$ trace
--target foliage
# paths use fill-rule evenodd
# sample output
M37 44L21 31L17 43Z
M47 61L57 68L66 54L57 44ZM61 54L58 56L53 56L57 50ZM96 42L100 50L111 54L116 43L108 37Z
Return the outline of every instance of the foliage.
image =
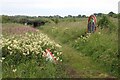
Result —
M111 11L111 12L108 13L108 16L116 18L118 17L118 15Z
M43 22L41 21L51 23L51 22L55 22L57 24L59 22L64 21L68 21L72 22L79 21L79 18L85 18L89 16L78 14L80 15L75 16L71 15L69 15L62 17L58 15L50 16L37 16L39 17L35 16L23 16L19 15L13 16L1 15L2 17L2 23L19 23L24 24L26 22L30 22L28 21L32 22L36 21ZM118 17L118 14L112 13L114 12L109 12L109 13L105 15L110 16L116 18ZM98 17L101 17L105 14L101 13L94 13L94 15Z
M108 28L110 31L115 30L116 30L116 27L110 20L107 16L103 16L98 22L98 26L102 29Z
M86 29L87 25L87 18L81 18L81 19L74 17L74 19L72 18L59 18L59 22L58 24L50 23L49 25L49 23L39 28L41 31L47 33L47 34L52 36L52 38L56 40L64 45L68 45L63 47L62 47L65 54L63 54L66 61L70 66L75 66L73 67L77 70L83 70L84 74L79 74L82 75L86 74L89 72L86 70L92 70L88 76L95 75L95 72L92 72L96 69L92 69L92 68L96 68L97 65L92 62L90 63L91 58L96 62L101 65L103 67L99 67L95 70L101 69L105 68L106 72L112 75L117 75L117 71L119 67L118 65L119 63L118 59L117 44L118 39L117 38L117 33L113 29L117 30L117 28L113 26L118 23L115 22L118 21L113 19L113 23L110 18L102 18L100 22L98 21L101 26L102 24L103 29L102 30L98 30L93 34L85 34ZM51 48L52 46L51 52L54 54L59 53L57 52L61 53L61 49L59 49L56 45L56 43L54 44L49 39L44 36L46 35L39 36L42 34L40 33L29 33L19 36L7 36L3 37L4 44L7 44L6 46L3 47L4 54L1 61L3 65L3 76L6 77L43 77L41 78L48 77L62 77L65 75L63 66L57 64L55 65L48 61L47 62L45 58L42 57L43 50L44 52L46 48ZM111 33L107 32L106 29L110 29ZM10 52L14 52L12 53L16 55L10 55ZM47 45L43 45L40 41L41 41ZM83 56L87 57L87 59L84 59ZM43 40L42 41L43 37L45 37L45 40ZM12 64L19 64L17 65L10 65ZM11 41L12 42L8 44L9 43L7 42ZM16 45L14 45L16 41L17 41ZM99 74L100 73L96 71L96 73L98 73ZM22 49L17 49L17 48L21 48ZM33 47L32 49L29 47ZM8 49L12 48L12 50ZM14 47L17 46L19 47ZM18 57L20 56L21 58ZM25 57L28 56L30 57Z
M84 54L88 56L91 56L95 61L100 63L105 66L109 66L107 68L110 72L114 74L115 73L117 73L118 67L118 62L119 64L117 56L118 54L117 49L118 51L117 44L117 39L112 38L115 37L115 34L111 34L112 37L110 39L110 37L108 38L109 35L107 35L104 33L98 32L100 33L91 34L91 37L89 33L88 35L84 37L82 36L75 40L74 44L72 46L76 49L80 51Z
M58 51L61 46L58 44L57 44L49 39L50 38L46 37L48 36L41 33L33 33L29 34L27 33L23 36L13 36L7 37L2 39L3 41L2 45L3 55L1 56L6 57L10 58L8 57L13 57L13 59L15 58L15 60L12 61L14 62L14 61L18 60L18 58L22 59L21 58L25 59L23 58L27 59L27 57L30 58L35 57L33 58L38 57L42 58L41 57L43 52L44 54L45 50L46 49L50 49L52 52L56 57L56 58L60 56L57 56L61 54L61 53L62 52ZM19 61L16 62L19 63Z
M59 18L52 18L51 20L56 24L58 24L59 20Z
M62 53L60 49L61 47L60 45L51 40L50 39L48 36L39 32L35 32L37 33L27 33L23 35L13 35L5 36L5 34L2 38L2 55L2 59L0 61L1 64L1 61L4 67L3 70L3 76L6 77L31 77L37 76L42 77L60 77L56 73L57 66L56 66L52 63L49 62L49 59L45 58L47 57L44 57L43 53L46 53L45 49L50 49L54 57L57 61L58 63L62 61ZM41 73L37 75L34 75L38 73L38 72L39 70L40 72L42 71L46 73L46 75L45 76L41 75L44 73ZM22 72L18 70L22 70L23 68L23 72ZM13 74L9 74L9 70L11 73ZM50 70L48 67L50 67L51 66ZM41 69L39 68L42 67ZM59 67L61 67L60 65ZM38 71L36 70L38 69ZM31 70L32 69L34 70ZM42 69L44 70L41 70ZM18 73L19 72L21 73ZM26 75L23 75L24 74ZM58 76L55 76L56 75Z
M4 15L2 17L2 23L10 22L11 21L9 17Z
M36 17L22 16L12 16L2 15L2 23L18 23L23 24L27 23L27 25L31 25L31 26L35 24L36 23L40 25L44 25L41 23L45 23L50 22L50 20L43 18ZM36 27L36 26L35 25L35 27Z
M86 19L82 21L79 22L79 26L78 25L77 26L78 22L71 23L63 22L62 22L57 25L52 25L53 26L55 27L50 27L51 25L50 25L44 26L43 28L39 28L41 29L46 33L52 36L62 43L65 44L69 45L83 54L87 56L90 56L95 61L98 63L99 63L104 66L106 66L106 71L107 71L111 74L117 75L118 65L118 60L117 56L118 54L117 49L118 51L117 44L117 33L113 30L111 30L111 33L107 32L105 28L108 25L106 23L110 24L109 23L109 21L111 21L111 18L110 20L105 17L105 22L106 20L105 24L102 18L103 24L107 25L104 27L103 26L103 30L99 29L96 33L89 35L91 34L86 34L85 36L85 27L83 27L86 23L84 22ZM111 25L110 27L115 27ZM117 22L113 23L116 24L116 23ZM108 27L109 29L109 24Z

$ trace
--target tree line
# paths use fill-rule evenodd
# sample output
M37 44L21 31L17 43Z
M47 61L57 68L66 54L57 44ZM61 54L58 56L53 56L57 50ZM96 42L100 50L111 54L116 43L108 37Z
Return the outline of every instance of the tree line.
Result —
M74 22L78 20L78 22L80 18L86 18L89 16L78 14L80 15L74 16L70 15L66 16L63 17L59 15L49 16L24 16L20 15L12 16L5 15L1 15L2 17L2 21L0 22L5 23L19 23L23 24L28 23L51 23L52 22L57 24L58 23L61 21L70 21L70 22L74 21ZM111 11L112 12L107 13L109 14L98 13L94 13L95 16L100 17L104 15L106 15L110 17L117 18L118 16L119 15L115 13Z

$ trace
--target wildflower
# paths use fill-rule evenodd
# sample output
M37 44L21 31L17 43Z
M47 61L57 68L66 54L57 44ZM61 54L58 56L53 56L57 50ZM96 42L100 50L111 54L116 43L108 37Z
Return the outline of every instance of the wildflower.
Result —
M6 58L2 57L2 61L3 60Z
M82 38L84 36L81 35L80 37Z
M84 41L86 38L87 37L83 37Z
M54 57L54 54L53 55Z
M11 70L14 72L15 72L18 70L16 69Z
M57 52L57 55L59 55L59 52Z
M15 53L19 54L19 53L26 56L26 55L31 54L35 54L35 56L38 54L42 54L42 56L49 59L49 60L53 60L53 57L50 55L50 52L46 53L47 51L46 52L43 50L49 48L53 50L53 53L54 53L58 55L57 56L62 54L62 53L58 51L60 50L55 50L62 47L61 45L57 44L53 41L51 41L47 35L40 33L41 34L37 34L31 33L33 34L26 33L24 36L16 37L15 36L11 37L3 38L2 49L3 47L7 49L9 53L9 55L13 55L13 56L17 54ZM3 59L1 59L0 61L1 63ZM55 59L56 57L54 55L54 54L53 55L54 57ZM59 58L57 58L57 59L59 60Z
M88 34L86 37L87 38L89 38Z
M27 52L28 56L30 54L28 50Z
M12 53L14 52L10 51L10 55L12 55Z
M61 52L58 54L61 55L63 53Z
M101 32L98 32L98 34L101 34Z
M55 59L56 59L55 55L54 58Z
M28 54L24 53L22 54L26 56Z
M62 59L59 61L62 62Z
M17 40L13 40L14 43L17 43Z
M12 43L10 42L12 41L8 41L8 44Z
M13 47L16 48L18 46L14 44Z
M7 50L13 50L9 47L11 46L6 47L9 49Z
M59 56L56 60L58 61L59 60Z
M47 57L47 55L43 50L43 55L41 56L46 57Z

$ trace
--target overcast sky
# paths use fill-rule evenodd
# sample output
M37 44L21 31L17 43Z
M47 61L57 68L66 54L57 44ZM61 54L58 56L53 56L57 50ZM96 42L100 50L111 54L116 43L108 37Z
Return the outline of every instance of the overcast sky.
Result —
M108 12L112 11L116 13L118 13L118 3L120 0L0 0L1 8L0 14L11 15L22 15L39 16L43 16L58 15L62 16L73 15L84 14L89 16L90 15L94 13L110 13Z

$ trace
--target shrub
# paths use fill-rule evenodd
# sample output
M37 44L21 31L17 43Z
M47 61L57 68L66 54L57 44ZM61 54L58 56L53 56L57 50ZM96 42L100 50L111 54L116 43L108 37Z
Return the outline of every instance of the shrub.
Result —
M29 34L27 33L23 36L13 36L2 38L3 41L2 46L2 53L3 51L2 57L6 58L4 59L6 60L3 60L8 62L8 64L12 65L16 65L23 62L27 60L33 59L40 60L42 59L43 53L47 52L44 50L49 49L50 49L50 50L54 56L54 57L58 58L58 56L60 61L61 56L60 58L61 51L59 50L61 46L60 45L55 43L55 42L50 40L47 36L48 35L45 35L41 33L33 33Z
M107 16L103 16L98 22L98 26L102 29L108 28L110 32L111 31L116 29L116 26L111 22Z

